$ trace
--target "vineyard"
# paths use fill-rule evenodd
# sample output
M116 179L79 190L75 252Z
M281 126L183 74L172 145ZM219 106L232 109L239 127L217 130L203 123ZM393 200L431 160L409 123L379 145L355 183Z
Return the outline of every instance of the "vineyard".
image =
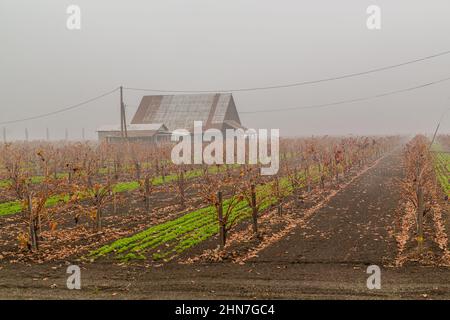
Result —
M371 258L369 262L402 268L414 262L420 265L450 266L448 233L450 223L447 212L449 191L450 138L440 135L433 144L425 136L417 136L407 143L403 137L321 137L286 139L280 140L280 169L275 176L260 175L261 165L232 164L200 165L174 165L170 158L172 145L168 143L153 144L125 143L121 144L20 142L1 145L0 153L0 265L51 265L69 261L88 266L102 265L141 266L152 268L192 267L230 263L237 266L260 261L332 261L362 261ZM393 198L387 201L374 202L376 197ZM369 207L352 211L349 207L361 205ZM364 197L358 203L351 198Z
M449 136L441 136L440 141L433 146L433 150L435 153L435 165L436 175L439 182L444 191L448 198L450 195L450 185L448 175L449 177L450 165L450 140Z

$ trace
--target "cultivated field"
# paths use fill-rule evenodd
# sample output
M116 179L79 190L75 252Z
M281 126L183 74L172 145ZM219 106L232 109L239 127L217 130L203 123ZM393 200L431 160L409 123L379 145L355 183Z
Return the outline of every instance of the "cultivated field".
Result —
M433 145L424 135L411 138L393 137L324 137L285 139L280 140L280 170L274 176L261 176L260 165L174 165L170 159L171 145L17 142L0 146L0 298L284 298L450 298L450 267L448 198L449 194L450 136L438 136ZM81 267L82 290L68 290L66 268L73 263ZM382 286L380 290L368 290L366 267L377 264L381 269Z

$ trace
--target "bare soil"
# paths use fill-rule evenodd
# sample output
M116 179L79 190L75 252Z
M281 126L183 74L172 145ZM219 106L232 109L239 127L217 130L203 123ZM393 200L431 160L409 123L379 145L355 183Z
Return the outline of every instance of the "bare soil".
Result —
M190 181L189 188L186 192L185 208L180 207L177 193L172 191L169 184L154 188L150 196L150 209L146 211L144 198L138 190L119 193L115 213L112 205L107 206L103 209L102 224L102 231L97 233L93 231L93 221L86 215L80 215L78 220L74 220L75 214L70 208L53 219L57 224L57 229L51 232L48 225L44 219L42 238L40 242L40 249L38 253L30 254L26 248L20 248L18 238L19 234L27 228L27 215L22 212L11 215L0 216L0 259L15 262L35 262L42 263L48 261L62 260L75 255L79 256L87 253L94 248L119 238L127 236L143 230L149 227L183 215L193 209L204 206L198 195L198 191L193 185L195 181Z
M345 188L341 190L300 225L293 229L283 238L258 252L254 257L240 264L230 262L181 264L176 261L157 265L144 261L131 264L115 264L105 260L81 265L82 290L70 290L66 289L66 268L72 261L36 264L10 263L4 260L0 261L0 298L7 299L225 299L239 298L250 299L421 299L450 299L450 268L415 264L408 264L402 267L392 267L397 254L397 246L392 231L400 197L394 180L402 176L399 151L380 160L378 164L357 178ZM367 266L375 264L381 267L381 290L369 290L366 285L367 277Z

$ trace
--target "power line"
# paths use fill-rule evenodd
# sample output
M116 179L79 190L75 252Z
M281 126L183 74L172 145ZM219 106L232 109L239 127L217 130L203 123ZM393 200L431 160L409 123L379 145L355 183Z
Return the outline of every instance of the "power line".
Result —
M327 107L344 104L365 101L370 100L405 92L411 91L433 85L441 83L450 80L450 77L443 79L404 89L397 90L366 97L338 101L329 103L321 104L283 108L248 111L243 111L239 114L252 114L257 113L278 112L295 110L306 109L320 108ZM0 121L0 125L10 124L32 120L38 119L57 114L77 108L101 98L113 93L120 88L116 88L112 90L74 105L67 107L51 112L30 117L19 119L1 122Z
M89 103L106 96L118 90L118 88L116 88L112 90L97 96L84 101L74 105L67 107L51 112L34 116L20 119L12 120L8 121L0 122L0 125L11 124L21 122L38 119L57 114L74 109L75 109Z
M364 97L337 101L329 103L308 105L304 106L289 107L283 108L272 109L268 109L249 111L242 111L238 114L252 114L256 113L277 112L307 109L321 108L350 103L365 101L406 92L415 90L430 86L444 82L449 81L450 77L442 79L436 81L430 82L416 86L398 90L382 93L375 95ZM191 113L191 111L187 110L177 110L177 113ZM132 105L127 105L127 107L137 108L140 106Z
M253 87L243 88L211 90L176 90L145 88L137 88L129 87L123 88L127 90L156 92L163 93L214 93L237 92L249 91L264 90L286 88L294 87L325 82L350 78L382 71L396 68L415 63L424 61L446 55L450 54L450 50L439 53L416 59L407 61L405 62L368 70L360 72L345 74L343 75L314 80L298 82L285 84L268 86Z
M397 94L411 91L419 89L437 84L445 82L450 80L450 77L448 77L443 79L404 89L387 92L365 97L357 98L346 100L342 100L329 103L308 105L304 106L291 107L274 109L267 109L251 111L244 111L239 114L251 114L258 113L277 112L297 110L306 109L311 109L328 107L338 105L357 102L365 101L369 100L376 99L383 97Z
M353 73L316 80L293 83L289 84L260 87L241 88L226 90L170 90L152 89L132 88L130 87L122 88L127 90L159 92L186 93L199 93L252 91L294 87L331 81L354 77L399 67L419 62L450 54L450 50L439 53L397 64L368 70L361 72ZM329 106L362 101L413 90L421 88L449 80L450 78L446 78L441 80L414 87L381 94L373 96L348 100L339 101L331 103L298 107L278 109L260 110L254 111L240 112L247 114L251 113L270 112L275 112L302 109L327 107ZM30 117L8 121L0 122L0 125L10 124L38 119L57 114L77 108L106 96L118 90L120 88L116 88L112 90L100 95L71 106L67 107L51 112Z

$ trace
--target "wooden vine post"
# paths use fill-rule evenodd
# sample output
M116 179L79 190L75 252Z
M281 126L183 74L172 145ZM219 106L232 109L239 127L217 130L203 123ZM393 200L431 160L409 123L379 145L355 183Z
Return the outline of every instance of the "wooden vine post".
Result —
M185 209L186 205L185 206L186 201L186 197L185 193L186 185L184 172L184 168L182 168L178 178L179 189L180 197L180 207L183 209Z
M252 184L251 187L251 198L252 214L253 230L256 237L258 234L258 228L257 224L258 210L256 200L256 189L254 184Z
M116 214L117 214L117 200L116 191L115 193L112 189L111 194L112 192L113 204L113 213Z
M150 180L148 176L145 179L144 185L145 191L145 200L146 210L149 211L150 209Z
M225 247L226 241L226 227L223 215L223 199L222 192L218 191L217 197L218 202L217 204L218 208L217 208L219 224L219 228L220 246L223 249Z
M97 232L101 230L102 226L101 219L102 221L102 211L100 206L97 206L96 211L96 219L95 224L96 222L95 228Z
M28 208L30 221L29 224L29 238L32 252L38 250L38 240L36 230L37 232L37 225L36 220L33 214L33 211L32 196L30 192L27 199L28 201Z

